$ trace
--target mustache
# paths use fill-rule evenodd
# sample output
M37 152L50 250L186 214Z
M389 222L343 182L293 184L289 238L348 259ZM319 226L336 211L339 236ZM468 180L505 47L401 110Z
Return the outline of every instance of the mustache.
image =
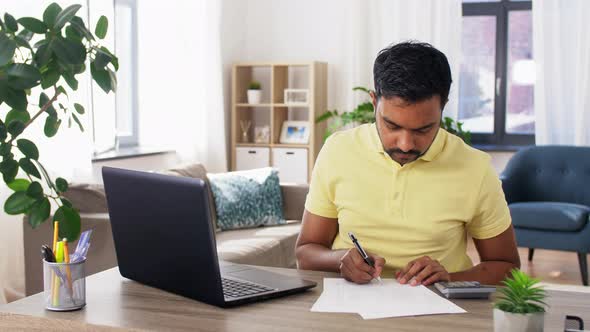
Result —
M387 149L386 152L390 155L394 154L395 153L408 154L412 154L418 156L422 155L421 154L421 152L417 150L403 151L400 149Z

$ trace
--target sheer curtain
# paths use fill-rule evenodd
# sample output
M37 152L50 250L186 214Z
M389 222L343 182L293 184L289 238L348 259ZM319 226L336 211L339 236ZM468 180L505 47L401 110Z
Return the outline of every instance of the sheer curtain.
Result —
M590 12L590 1L584 0L545 0L533 2L533 49L536 66L535 105L536 127L536 143L540 145L550 144L577 145L590 145L590 74L590 34L587 27L587 19Z
M378 52L389 45L411 39L429 43L444 53L449 61L453 77L453 82L449 97L449 102L444 111L444 115L456 119L458 111L458 92L459 70L461 51L461 35L462 13L461 0L375 0L369 1L353 0L350 13L351 31L352 40L349 51L351 55L350 62L350 88L360 85L373 87L372 66ZM358 104L360 96L356 94L350 94L349 105L350 109Z
M161 3L144 1L138 4L139 110L139 137L141 145L154 146L175 150L184 161L197 161L203 163L209 172L224 172L227 168L223 103L222 74L220 43L221 1L213 0L168 0L164 11Z

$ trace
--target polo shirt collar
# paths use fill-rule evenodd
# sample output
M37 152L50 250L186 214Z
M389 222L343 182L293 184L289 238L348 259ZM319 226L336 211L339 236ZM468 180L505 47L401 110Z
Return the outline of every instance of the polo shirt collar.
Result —
M431 161L443 150L447 136L447 132L440 127L433 142L425 154L418 158L425 161ZM372 123L369 127L370 135L369 134L370 145L371 149L376 152L381 153L385 153L385 152L376 127L376 123Z
M431 161L442 151L446 141L447 133L443 128L439 128L439 129L435 138L433 142L429 148L426 153L419 158L425 161Z

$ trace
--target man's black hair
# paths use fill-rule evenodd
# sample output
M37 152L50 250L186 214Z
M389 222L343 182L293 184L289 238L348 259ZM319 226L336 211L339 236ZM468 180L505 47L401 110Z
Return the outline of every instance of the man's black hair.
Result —
M445 55L428 43L409 41L390 46L380 51L375 61L373 70L375 90L377 101L381 97L387 98L398 97L409 103L416 103L430 98L436 95L440 96L442 110L447 102L452 79L449 63Z

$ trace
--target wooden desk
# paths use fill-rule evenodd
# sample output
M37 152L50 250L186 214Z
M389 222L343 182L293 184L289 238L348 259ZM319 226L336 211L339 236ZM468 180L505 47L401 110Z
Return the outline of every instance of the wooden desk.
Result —
M465 314L443 315L364 320L358 314L342 314L316 313L308 311L321 293L323 277L336 277L331 273L274 268L265 268L271 271L282 274L301 277L318 282L318 287L303 293L229 309L222 309L149 287L121 277L116 267L87 278L87 307L80 311L65 313L52 312L44 310L42 294L37 294L0 307L0 312L20 314L114 327L161 330L236 331L293 331L310 330L333 331L362 331L378 329L390 331L491 331L493 328L491 300L456 300L457 304L469 312ZM590 296L586 294L567 292L550 291L550 297L548 301L551 306L545 320L546 331L563 331L565 314L577 315L590 324ZM9 329L10 325L10 315L2 315L0 327ZM20 322L15 322L14 328L22 326L22 317L15 316ZM31 318L31 322L39 322L38 318Z

